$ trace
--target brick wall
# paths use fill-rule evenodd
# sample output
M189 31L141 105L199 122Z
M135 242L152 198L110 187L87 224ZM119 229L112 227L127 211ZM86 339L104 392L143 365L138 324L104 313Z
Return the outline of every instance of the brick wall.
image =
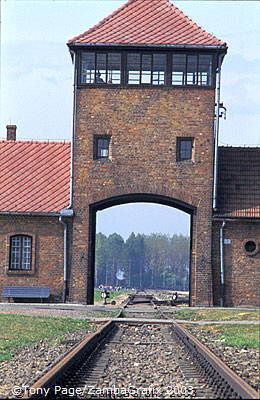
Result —
M259 276L260 256L260 252L253 256L249 256L244 249L244 241L247 239L254 239L260 246L260 225L259 221L248 221L236 220L234 221L227 221L224 230L224 238L229 239L228 243L224 245L225 285L225 306L229 306L250 305L259 306L259 294L260 281ZM219 306L220 296L220 261L219 240L220 222L214 222L213 227L213 265L214 299L214 304Z
M73 226L72 265L70 288L71 292L71 301L90 301L94 271L90 266L90 255L89 246L93 245L89 236L89 205L113 197L138 193L165 196L182 202L187 205L194 207L193 225L191 278L192 282L192 304L208 305L212 302L211 283L211 239L213 136L214 102L214 90L186 89L142 89L93 89L81 88L77 93L75 149L74 154L74 190L73 205L76 215ZM195 137L194 161L176 162L176 140L178 136ZM111 135L110 160L102 161L93 160L93 137L95 135Z
M13 216L0 216L0 288L4 286L46 286L51 288L51 301L61 301L62 297L63 281L63 227L58 221L58 217L45 217ZM9 251L10 235L15 235L24 234L31 235L33 239L32 246L32 252L33 256L32 265L32 272L13 271L9 272ZM0 300L5 301L7 300L0 297Z

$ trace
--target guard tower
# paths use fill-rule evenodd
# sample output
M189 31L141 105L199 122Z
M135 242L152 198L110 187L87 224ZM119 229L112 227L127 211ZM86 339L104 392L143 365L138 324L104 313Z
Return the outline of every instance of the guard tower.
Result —
M226 44L195 24L168 0L129 0L127 3L92 28L68 42L75 69L72 204L75 215L73 225L69 282L69 299L73 302L93 303L94 273L95 222L96 211L118 204L141 201L153 202L173 206L192 215L191 238L190 305L212 305L212 266L211 261L212 205L215 136L214 128L216 93L216 84L219 80L221 64L227 49Z

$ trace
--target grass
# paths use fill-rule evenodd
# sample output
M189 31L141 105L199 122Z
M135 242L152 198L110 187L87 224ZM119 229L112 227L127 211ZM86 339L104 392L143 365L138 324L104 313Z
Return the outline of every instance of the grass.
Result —
M110 295L108 299L107 300L108 303L110 303L112 299L113 299L123 294L126 294L130 292L132 290L122 290L120 291L109 291ZM102 291L100 290L95 290L94 293L94 303L99 302L103 302L104 300L101 296Z
M88 326L86 320L70 318L44 317L18 315L12 314L0 314L0 362L10 360L15 350L20 346L26 346L37 342L45 338L61 338L61 335L79 330L85 330Z
M242 325L236 324L228 325L222 324L220 325L214 325L200 326L200 330L206 330L210 335L214 335L214 340L220 340L221 343L232 347L236 346L241 348L245 348L260 349L259 325Z
M175 312L175 318L180 319L194 321L248 321L259 320L259 315L260 317L259 311L247 311L225 310L217 310L212 309L208 310L182 310Z

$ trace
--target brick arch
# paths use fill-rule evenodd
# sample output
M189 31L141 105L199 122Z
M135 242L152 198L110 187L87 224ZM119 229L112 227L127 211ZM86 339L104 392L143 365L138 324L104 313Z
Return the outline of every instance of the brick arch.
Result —
M122 186L118 187L106 187L97 193L93 193L91 197L91 204L100 203L105 203L110 199L116 199L120 200L120 197L127 199L127 196L136 196L136 198L139 196L146 196L146 198L156 196L157 202L161 202L163 205L163 199L168 199L169 202L176 203L174 207L178 208L177 205L182 203L183 208L192 209L196 208L199 204L199 199L193 196L190 191L172 187L168 187L164 185L148 183L142 183L144 184Z
M180 210L192 216L196 213L196 207L181 200L170 197L165 195L145 192L147 193L129 193L103 199L89 205L89 242L88 255L89 265L87 287L87 303L92 305L94 297L94 293L95 261L95 252L96 230L96 212L118 205L142 202L147 203L159 204L169 206ZM190 270L189 274L190 284L190 305L191 303L191 280L192 270L191 266L192 262L192 245L191 243L190 252ZM190 228L191 236L191 242L192 244L193 218L191 218Z

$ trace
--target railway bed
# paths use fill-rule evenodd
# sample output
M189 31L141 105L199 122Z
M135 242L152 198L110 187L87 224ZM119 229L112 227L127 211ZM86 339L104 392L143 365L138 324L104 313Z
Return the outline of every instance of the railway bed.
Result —
M153 298L137 295L137 301L132 297L131 301L132 305L128 303L128 313L124 307L125 319L110 321L93 334L78 345L39 379L31 383L25 397L44 397L44 393L48 392L48 398L67 398L72 395L79 398L213 398L259 398L258 393L232 371L217 357L179 325L170 320L160 320L160 312L154 308ZM138 309L139 321L130 317ZM147 318L147 314L158 317L154 319ZM142 319L146 309L146 318Z

